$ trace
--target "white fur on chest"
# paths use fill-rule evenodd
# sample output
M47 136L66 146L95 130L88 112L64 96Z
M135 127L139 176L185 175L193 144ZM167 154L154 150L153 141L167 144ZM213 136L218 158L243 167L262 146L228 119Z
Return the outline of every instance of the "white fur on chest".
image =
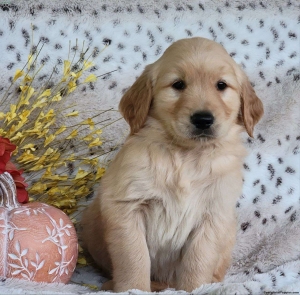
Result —
M204 216L209 216L218 220L218 222L227 222L224 215L224 221L222 212L234 211L235 202L241 187L241 179L236 178L241 173L234 167L231 171L228 167L239 160L233 156L220 156L222 159L215 158L214 160L204 161L200 155L190 155L184 156L174 153L170 154L162 149L159 154L155 153L157 159L148 167L155 184L146 199L146 204L144 214L145 218L146 236L151 261L152 273L164 273L164 277L169 281L171 280L176 267L180 262L181 251L185 245L194 229L201 226ZM218 166L227 166L227 169L222 169ZM218 162L226 163L219 165Z

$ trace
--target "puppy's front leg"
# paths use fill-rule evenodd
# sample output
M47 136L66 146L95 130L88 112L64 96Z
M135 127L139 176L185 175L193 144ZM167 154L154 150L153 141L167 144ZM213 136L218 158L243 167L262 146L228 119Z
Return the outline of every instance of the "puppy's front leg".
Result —
M194 232L190 237L182 251L183 256L180 264L176 272L177 277L177 281L176 290L184 290L190 292L199 287L203 284L207 283L211 283L213 280L213 275L216 265L218 261L217 242L215 234L209 226L201 226L201 229Z
M150 259L144 231L144 225L141 217L139 213L122 208L122 210L116 210L117 213L110 215L107 220L107 226L106 237L108 248L112 263L113 273L113 290L116 292L126 291L130 289L137 289L150 292Z

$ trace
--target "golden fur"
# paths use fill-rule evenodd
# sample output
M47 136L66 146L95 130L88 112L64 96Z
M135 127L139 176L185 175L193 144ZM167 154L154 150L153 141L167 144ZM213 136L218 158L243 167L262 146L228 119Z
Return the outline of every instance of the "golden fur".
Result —
M205 283L221 281L230 262L232 248L235 242L236 226L235 205L242 188L242 163L246 153L240 139L240 133L243 125L251 137L254 126L263 114L262 102L257 97L246 76L220 44L203 38L192 38L178 41L169 47L158 61L147 66L145 70L123 97L120 103L120 110L131 129L131 134L103 177L98 195L84 214L82 221L85 246L102 269L112 276L112 281L105 286L117 292L125 291L129 289L151 290L151 280L161 283L160 287L152 283L152 290L170 286L183 290L190 291ZM190 118L192 114L201 111L210 111L215 119L209 134L203 135L196 134ZM174 89L173 83L177 81L184 81L186 87L182 90ZM226 81L227 86L226 90L218 90L216 85L219 81Z

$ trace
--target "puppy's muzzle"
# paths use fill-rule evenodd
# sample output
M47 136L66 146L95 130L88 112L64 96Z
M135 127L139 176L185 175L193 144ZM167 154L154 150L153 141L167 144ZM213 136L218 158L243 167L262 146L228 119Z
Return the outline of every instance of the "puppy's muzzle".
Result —
M190 116L190 122L192 127L191 134L191 135L193 139L198 140L202 138L206 138L205 139L214 137L214 130L212 130L216 128L212 128L214 124L215 119L211 112L207 111L199 111Z
M210 128L213 125L214 121L214 117L210 112L204 111L200 111L202 112L197 112L193 114L190 118L191 123L199 130L206 130Z

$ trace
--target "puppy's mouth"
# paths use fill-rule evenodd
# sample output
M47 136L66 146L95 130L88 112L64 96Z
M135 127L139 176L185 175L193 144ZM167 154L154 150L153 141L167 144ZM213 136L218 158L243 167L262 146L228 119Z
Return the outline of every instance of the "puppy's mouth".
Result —
M214 129L211 127L212 128L204 129L205 130L201 129L192 128L194 129L190 132L188 137L193 140L207 140L214 139L216 137Z
M173 133L175 134L183 139L184 137L186 140L190 140L196 142L206 142L217 138L218 137L217 130L216 126L213 126L207 129L203 129L195 128L194 126L188 125L177 129L177 130L178 131Z
M185 121L176 121L175 123L171 125L171 130L170 130L174 137L183 140L191 141L196 142L203 142L203 143L216 139L219 135L219 130L218 125L216 122L211 126L208 128L203 128L200 126L195 126L195 125Z

